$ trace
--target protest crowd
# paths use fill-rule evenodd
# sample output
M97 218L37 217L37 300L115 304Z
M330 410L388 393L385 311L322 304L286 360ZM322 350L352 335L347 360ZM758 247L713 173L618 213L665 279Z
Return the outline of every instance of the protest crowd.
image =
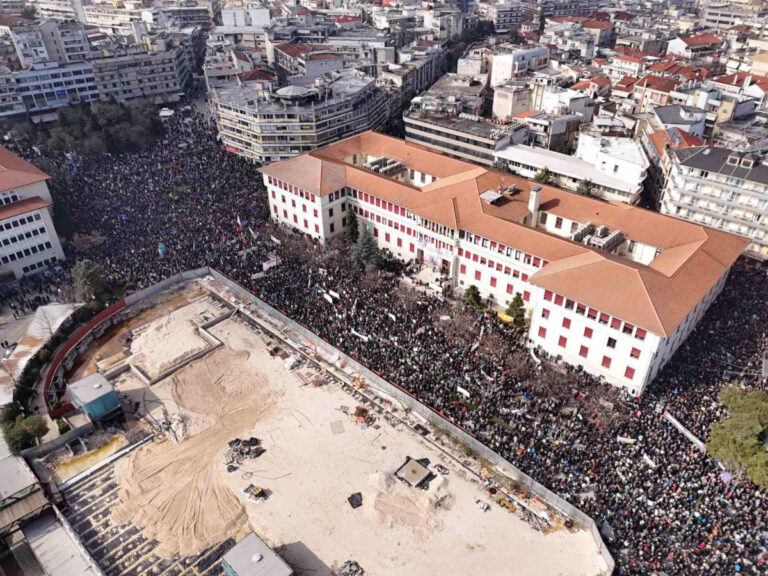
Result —
M519 468L593 517L617 562L619 574L768 574L768 504L765 493L741 475L728 473L662 417L665 409L705 442L711 423L725 416L717 397L721 387L732 380L752 389L766 386L759 373L768 347L768 277L764 268L736 264L724 291L694 332L641 398L634 398L585 374L533 361L525 346L525 333L499 321L494 315L406 288L402 282L403 267L391 261L385 270L374 271L352 264L344 247L322 248L271 223L262 179L253 165L223 150L203 119L178 114L166 124L166 136L136 153L86 158L42 153L56 169L50 185L57 201L64 201L79 232L101 238L84 254L70 248L69 259L90 258L102 265L107 280L143 288L179 271L207 265L217 269L471 433ZM276 254L282 262L261 278L262 263ZM319 289L336 291L341 297L330 305ZM470 395L457 394L457 385Z

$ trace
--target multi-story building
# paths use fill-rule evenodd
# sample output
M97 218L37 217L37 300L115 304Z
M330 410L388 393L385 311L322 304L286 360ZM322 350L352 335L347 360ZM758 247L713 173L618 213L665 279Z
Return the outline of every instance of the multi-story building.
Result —
M496 152L514 142L518 143L527 139L527 130L523 124L515 122L504 125L494 123L478 116L462 113L458 114L439 111L412 109L403 114L405 129L406 141L424 144L449 156L490 166L494 164Z
M532 109L532 89L523 83L510 82L496 87L493 92L493 99L492 114L494 119L505 121L516 115Z
M706 28L719 30L723 30L740 25L752 25L756 24L760 28L764 23L765 19L768 15L768 10L763 2L758 2L754 4L738 4L723 2L707 2L703 9L703 24Z
M286 159L324 146L345 136L376 128L384 124L388 117L387 94L376 86L375 79L355 69L328 73L307 87L295 85L282 88L268 98L262 98L249 86L228 87L213 91L213 105L222 142L229 151L264 164Z
M68 20L76 20L82 23L86 23L84 6L87 3L82 0L33 0L26 2L36 9L36 15L43 19Z
M555 185L574 192L589 183L588 195L610 201L637 204L640 199L649 164L648 160L639 144L629 138L596 137L582 131L576 152L573 156L541 148L526 146L509 146L496 152L496 159L504 163L515 173L530 179L534 178L539 171L546 169L553 175Z
M49 176L1 146L0 149L0 195L0 277L13 279L39 271L65 258L53 224L51 212L52 200L46 182Z
M133 30L133 24L142 21L142 10L146 7L143 0L133 0L124 2L116 2L113 4L89 4L84 6L85 22L88 26L96 27L101 31L110 34L117 34L127 36L132 34Z
M500 34L517 32L525 18L525 13L522 4L518 1L514 2L498 3L482 3L477 6L478 12L493 23L495 32Z
M194 56L190 42L171 34L162 33L143 36L144 45L131 45L111 48L99 57L94 57L90 62L100 99L104 101L114 100L123 102L139 98L152 98L156 103L177 101L183 97L184 90L189 83L194 65Z
M662 199L662 212L679 218L717 228L743 236L749 240L746 254L762 260L768 259L768 168L763 157L756 154L740 152L728 148L704 146L670 150L671 168Z
M40 63L27 70L13 73L16 95L23 103L23 111L33 114L45 112L74 103L91 102L99 98L99 94L93 73L93 69L90 62L76 63L62 66L55 62Z
M403 261L416 261L439 269L460 292L474 284L493 307L505 307L520 293L529 314L528 344L535 352L580 368L639 395L685 340L722 289L732 265L748 242L742 238L637 208L610 204L454 159L427 148L368 131L319 150L261 168L273 220L323 242L344 234L350 211L354 211L359 225L367 228L381 246Z
M538 23L548 18L557 17L569 17L587 15L599 10L601 6L600 0L521 0L523 5L524 12L527 20L533 20Z
M679 37L669 41L667 48L667 54L672 54L682 56L689 60L698 61L714 55L716 53L721 50L724 44L722 40L713 34L695 34L695 35L684 37Z
M0 117L11 116L24 113L24 103L21 97L16 90L16 82L13 74L6 66L0 66Z
M491 61L491 78L490 83L492 87L503 84L516 77L525 76L530 72L546 68L549 62L550 50L546 47L521 47L503 46L493 53Z

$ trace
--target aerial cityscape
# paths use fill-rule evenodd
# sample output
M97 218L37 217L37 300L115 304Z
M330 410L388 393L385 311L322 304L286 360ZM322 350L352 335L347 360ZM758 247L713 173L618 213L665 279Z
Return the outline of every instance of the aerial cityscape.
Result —
M768 0L0 0L0 576L703 576L768 574Z

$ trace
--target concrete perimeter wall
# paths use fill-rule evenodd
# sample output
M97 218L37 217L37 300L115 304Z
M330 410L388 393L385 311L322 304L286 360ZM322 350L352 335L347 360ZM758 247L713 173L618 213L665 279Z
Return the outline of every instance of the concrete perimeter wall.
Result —
M210 275L227 287L243 301L254 305L319 347L333 354L338 354L346 363L379 388L396 399L403 405L422 417L441 430L456 438L481 457L497 466L529 492L547 503L565 517L569 518L591 533L600 554L604 557L610 575L615 569L615 561L605 546L593 519L536 481L486 446L465 430L450 422L437 412L422 403L408 392L396 385L389 382L376 373L345 354L323 339L294 321L278 310L256 297L238 284L214 269L210 269Z

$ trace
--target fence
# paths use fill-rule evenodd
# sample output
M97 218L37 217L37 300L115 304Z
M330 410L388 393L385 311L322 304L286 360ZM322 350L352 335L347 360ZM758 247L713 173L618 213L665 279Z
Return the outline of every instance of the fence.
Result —
M450 422L437 412L422 403L408 392L396 385L389 382L376 373L345 354L326 341L249 292L241 286L211 267L210 274L234 293L239 299L254 305L314 344L332 354L336 354L365 378L406 407L426 420L436 427L457 439L481 457L504 470L506 474L529 492L546 502L561 514L569 518L590 532L600 553L603 557L610 573L615 569L615 563L610 553L605 546L593 519L536 481L486 446L465 430Z
M44 377L44 397L47 407L49 403L51 385L62 364L69 354L97 327L104 322L110 320L119 312L141 301L152 297L181 283L208 275L209 268L199 268L199 269L183 272L131 295L99 313L88 322L75 331L57 351L52 360ZM54 413L49 411L53 419Z

